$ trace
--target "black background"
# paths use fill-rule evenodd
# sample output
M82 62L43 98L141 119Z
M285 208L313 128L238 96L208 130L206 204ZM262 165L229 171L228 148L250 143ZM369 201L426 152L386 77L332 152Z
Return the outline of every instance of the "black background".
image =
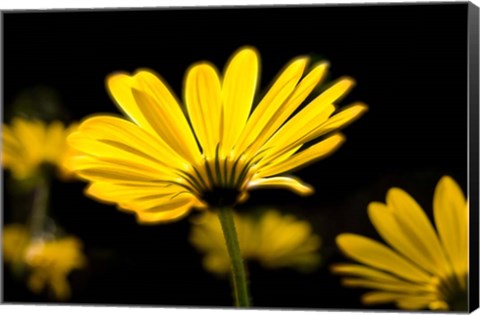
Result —
M366 211L369 201L383 201L387 190L393 186L403 187L430 213L434 188L441 175L450 174L466 190L467 166L467 4L444 5L322 6L223 9L4 13L4 104L6 114L18 94L28 88L43 85L57 90L73 121L97 112L119 113L105 91L104 77L117 70L133 71L137 68L148 67L160 73L180 97L184 72L192 62L208 59L221 69L232 53L243 45L254 45L262 56L262 91L289 60L299 55L307 54L331 61L330 80L345 75L353 76L359 84L341 104L359 100L368 104L370 109L366 115L344 130L348 141L332 156L295 173L317 189L313 196L305 198L283 191L254 191L240 210L271 205L310 221L323 240L323 265L316 273L305 275L286 269L271 271L253 263L249 264L253 302L256 307L309 308L362 308L359 299L364 290L341 288L338 277L330 275L328 267L331 263L344 260L335 247L334 237L343 232L353 232L378 237L368 221ZM74 293L70 303L208 306L228 306L232 304L228 281L208 274L201 268L201 257L188 242L189 220L158 226L138 226L132 216L84 197L81 193L85 183L63 183L58 181L53 184L51 213L66 230L82 239L90 262L87 269L71 275ZM12 302L49 302L47 296L35 296L4 272L4 300ZM11 202L7 194L4 203L4 223L11 219Z

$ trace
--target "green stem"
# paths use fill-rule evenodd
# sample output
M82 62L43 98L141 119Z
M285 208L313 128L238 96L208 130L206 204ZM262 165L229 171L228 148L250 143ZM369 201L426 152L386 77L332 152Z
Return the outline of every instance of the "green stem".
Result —
M221 224L231 263L236 305L238 307L250 307L250 301L246 276L236 232L233 216L233 210L229 207L218 207L218 216Z
M49 185L48 180L42 179L37 183L34 192L32 210L30 220L30 232L32 237L36 237L42 232L45 221L47 214L49 194Z

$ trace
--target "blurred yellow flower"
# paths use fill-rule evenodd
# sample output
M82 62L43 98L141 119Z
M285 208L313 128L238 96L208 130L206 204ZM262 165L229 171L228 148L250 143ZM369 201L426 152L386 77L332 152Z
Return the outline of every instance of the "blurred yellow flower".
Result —
M3 228L3 255L5 263L16 264L20 263L25 264L28 268L28 276L27 285L34 293L40 293L47 288L51 290L55 299L60 300L67 300L70 296L70 288L67 277L72 270L82 268L86 263L86 259L81 250L82 245L80 240L72 236L52 240L32 239L27 228L19 224L10 224Z
M25 255L25 260L27 264L31 269L31 273L28 280L28 286L34 292L39 293L46 288L49 288L57 300L65 300L69 298L71 293L67 277L71 271L84 267L86 260L81 250L82 244L77 238L69 236L58 240L46 241L41 240L32 242L26 250Z
M76 125L72 125L66 129L61 122L57 121L47 124L38 120L29 120L21 118L13 118L11 126L3 124L2 137L3 148L2 149L2 161L3 167L10 170L13 177L17 179L25 179L33 175L43 163L48 163L52 164L58 168L61 176L68 176L70 172L63 165L64 160L73 153L71 149L66 142L66 138L76 127Z
M27 245L28 245L30 236L27 229L23 225L19 224L10 224L3 227L2 239L3 253L3 258L6 263L15 263L23 260L23 253Z
M401 189L393 188L388 191L386 203L372 202L368 208L369 217L376 230L389 246L359 235L345 233L337 236L337 244L344 253L362 264L339 264L332 267L334 273L349 276L341 282L346 286L368 288L376 290L363 295L362 300L364 304L396 303L397 307L411 310L428 308L434 310L467 310L468 244L468 203L461 189L451 177L443 176L436 187L433 203L435 230L427 216L413 198Z
M340 79L300 110L300 106L325 77L328 64L323 62L314 65L304 77L309 57L299 57L292 60L281 73L260 102L252 109L259 79L259 55L252 47L244 47L233 54L222 75L210 62L195 63L187 72L184 83L184 100L186 107L182 107L161 77L149 69L140 69L132 75L125 73L112 74L107 79L107 87L113 99L130 120L107 116L97 116L85 120L69 138L69 143L84 154L74 157L69 163L79 176L91 182L86 194L100 200L117 204L120 209L135 212L140 223L152 223L176 220L186 215L193 208L231 206L246 199L248 190L267 187L288 188L299 194L309 194L314 190L299 180L284 174L326 156L337 148L345 139L337 130L353 121L366 111L366 104L355 103L333 116L336 102L347 93L354 84L353 79L346 77ZM305 144L312 141L317 142L305 149Z
M284 215L274 210L269 210L259 216L248 214L234 214L234 218L242 257L247 260L255 260L265 267L272 268L291 267L303 271L310 271L320 263L320 256L318 252L320 246L320 238L313 234L312 228L308 222L299 220L292 215ZM230 271L230 261L222 231L221 225L217 216L210 212L205 212L196 222L191 231L190 241L200 252L204 253L203 264L206 270L213 273L224 274Z

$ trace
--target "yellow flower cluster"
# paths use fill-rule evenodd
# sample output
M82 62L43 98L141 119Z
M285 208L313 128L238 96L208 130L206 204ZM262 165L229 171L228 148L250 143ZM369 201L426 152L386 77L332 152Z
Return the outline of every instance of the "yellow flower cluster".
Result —
M67 136L77 127L74 124L67 128L61 122L57 121L47 124L38 120L29 120L22 118L14 118L10 126L3 124L2 137L3 148L2 149L2 161L3 167L10 170L13 177L17 179L25 179L33 175L43 163L48 163L53 165L58 168L61 176L68 177L71 173L62 165L66 158L74 152L68 145L66 141Z
M39 293L47 287L51 289L57 299L64 300L70 298L70 288L67 279L68 274L73 270L84 267L86 260L81 251L81 243L77 238L71 237L66 237L61 239L52 241L38 241L31 244L26 251L25 256L25 261L32 271L28 281L28 285L32 291Z
M362 299L365 304L394 303L401 309L419 309L428 308L433 310L454 308L466 310L467 302L468 254L468 203L461 189L451 177L444 176L436 187L433 204L435 229L423 210L412 197L401 189L393 188L388 191L386 203L372 202L368 208L369 217L375 228L389 246L363 236L345 233L337 236L337 244L344 253L362 264L340 264L332 267L334 272L348 277L342 280L345 286L368 288L376 290L364 295Z
M29 288L36 293L40 293L46 289L50 290L56 300L67 300L70 296L70 288L67 278L71 271L84 267L86 263L86 259L81 250L82 246L81 241L74 237L70 236L53 240L31 240L28 230L24 226L17 224L4 226L3 235L3 256L6 263L24 263L28 267L29 273L27 283Z
M256 260L265 267L272 268L290 267L304 271L308 271L317 266L321 260L318 252L321 243L319 237L313 234L312 228L308 222L299 220L292 215L284 215L275 210L269 210L259 215L247 214L239 214L235 213L234 217L240 249L243 258L247 260ZM190 235L190 240L194 247L205 255L203 259L204 268L210 272L220 274L224 274L230 272L230 261L220 223L216 214L211 212L205 212L195 222Z

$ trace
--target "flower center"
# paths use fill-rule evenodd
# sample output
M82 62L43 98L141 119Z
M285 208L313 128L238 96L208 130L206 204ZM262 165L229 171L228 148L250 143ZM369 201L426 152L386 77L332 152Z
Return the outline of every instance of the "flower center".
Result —
M210 191L204 191L202 195L201 194L201 199L209 205L213 207L233 206L239 201L239 197L241 193L240 191L233 189L226 188L220 187L215 187Z
M209 205L213 207L224 206L231 206L240 201L246 190L247 183L251 178L254 172L255 167L253 161L247 159L242 156L238 157L219 157L218 154L213 159L205 158L197 165L191 165L191 168L187 171L182 172L183 179L188 183L187 185L190 190Z
M468 297L466 288L464 287L467 282L467 275L465 275L465 279L462 286L456 274L449 277L438 281L437 288L441 298L449 307L449 310L454 311L467 311L468 307Z

